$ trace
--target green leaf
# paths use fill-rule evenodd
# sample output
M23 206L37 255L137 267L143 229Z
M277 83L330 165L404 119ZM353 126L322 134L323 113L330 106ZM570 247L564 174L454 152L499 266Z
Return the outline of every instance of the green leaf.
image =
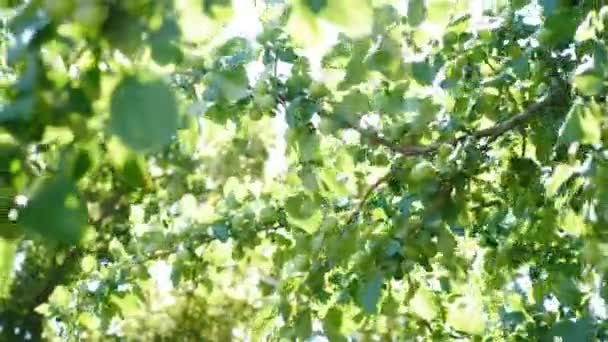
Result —
M37 233L45 237L51 238L69 244L76 244L80 242L84 234L88 219L87 207L74 183L62 176L56 176L56 177L44 179L38 184L32 197L29 201L27 207L23 209L19 216L20 222L26 229Z
M91 313L87 312L83 312L78 315L78 317L77 322L85 327L90 330L96 330L100 328L100 320L98 317Z
M13 282L13 273L15 257L17 250L18 244L18 240L10 239L0 238L0 300L8 297L10 293L10 289Z
M245 68L241 65L229 69L216 72L210 75L209 89L207 90L207 94L214 94L209 98L212 100L219 98L225 100L229 103L234 103L250 95L249 82Z
M0 103L0 123L7 122L15 120L30 120L32 116L32 112L34 107L34 98L31 94L27 94L19 97L9 104L5 105Z
M118 173L118 179L122 180L132 188L144 188L148 186L150 181L145 163L145 159L140 155L133 153L126 148L121 142L116 139L111 139L106 146L108 153L110 163Z
M582 42L590 39L594 39L596 35L595 31L596 27L597 17L597 13L594 11L590 11L585 19L578 27L575 34L575 40L578 42Z
M423 319L427 321L431 321L436 318L439 313L439 309L435 298L431 292L425 286L421 286L416 292L414 296L411 300L409 304L413 312L417 315Z
M380 299L382 291L383 282L383 278L381 274L377 273L370 277L363 283L359 289L358 295L358 299L361 306L366 313L371 314L376 314L378 311L377 305Z
M347 35L352 38L358 38L366 36L372 32L373 22L373 13L370 0L351 0L347 1L339 0L327 0L327 6L320 12L320 17L336 25Z
M121 296L114 294L110 295L110 302L117 306L120 310L123 317L130 317L136 315L140 311L142 303L134 293L130 293L121 297Z
M519 9L529 4L530 0L512 0L511 2L511 6L515 9Z
M133 16L121 9L117 9L113 6L104 25L103 33L110 44L128 56L134 56L141 46L142 41L145 28L135 15Z
M439 253L440 251L445 257L449 257L453 255L454 251L457 246L457 242L453 234L447 229L443 227L440 231L438 238L437 248Z
M311 313L310 308L302 311L297 314L296 319L295 326L296 334L300 340L304 341L309 338L312 334L312 328Z
M482 335L485 329L485 323L483 315L483 309L478 300L469 296L470 297L461 297L452 304L450 306L447 313L447 323L457 330L472 335Z
M340 332L343 322L343 312L337 307L330 307L323 318L323 329L326 334L331 337L341 337L336 340L342 340L346 341L346 339L342 337Z
M581 94L589 96L597 95L601 93L604 89L603 80L600 74L594 73L582 73L584 74L579 74L574 77L574 86Z
M601 144L601 123L599 118L593 113L589 107L579 102L573 104L564 122L559 130L558 137L558 143L568 145L575 142L583 144L590 144L592 145Z
M559 6L559 0L541 0L539 2L542 7L544 16L547 17L551 16Z
M231 0L203 0L203 9L206 14L212 17L220 16L223 15L227 15L224 13L228 12L228 13L232 11L231 4Z
M165 18L162 25L159 30L152 33L150 39L150 46L153 60L162 65L172 63L179 63L182 59L183 55L177 43L181 33L179 27L178 23L174 20L167 18Z
M425 20L426 14L425 0L408 0L407 16L407 20L409 25L413 27L417 27Z
M335 111L336 115L339 119L351 124L356 123L360 116L370 110L369 98L359 90L353 90L343 97L341 102L335 105Z
M347 90L350 86L358 84L365 81L367 77L368 73L367 65L365 63L365 57L368 52L370 45L369 39L364 39L353 42L353 51L352 56L346 68L346 75L343 81L340 85L340 89Z
M452 10L454 7L454 2L450 0L427 0L427 20L435 24L444 26L448 24L452 14Z
M323 10L328 4L328 0L303 0L304 4L314 13L317 14Z
M110 130L119 137L129 147L137 151L146 152L156 152L168 144L177 132L178 120L177 102L172 90L160 80L147 80L127 75L117 86L112 94L111 109Z
M264 340L272 326L277 316L277 312L276 307L269 305L257 312L254 318L253 327L252 331L253 335L252 337L254 341L259 341Z
M287 24L287 31L291 36L295 44L308 48L311 47L316 47L321 46L324 40L323 30L320 26L316 16L309 7L299 1L294 3Z
M97 269L97 266L98 262L94 255L86 255L81 261L81 268L84 273L90 273Z
M573 276L561 273L556 276L551 282L551 288L556 297L561 304L566 306L573 307L579 304L583 295L583 293L578 287L577 283L573 277Z
M556 338L560 338L561 341L566 342L588 341L593 339L594 324L590 317L585 316L575 320L565 319L559 321L552 326L550 330L551 339L555 340Z
M189 115L186 119L187 123L187 127L178 130L177 136L180 146L185 153L189 155L193 155L196 151L199 142L200 136L200 131L199 124L195 116Z
M311 217L317 209L317 206L314 202L312 198L308 196L303 194L299 194L288 198L285 203L285 208L288 214L292 217L296 219L306 219Z
M562 184L568 180L572 176L575 171L575 169L569 165L564 163L558 165L554 168L553 172L546 185L547 196L555 196Z
M574 79L574 85L579 92L584 95L591 96L600 94L604 88L602 73L606 66L601 64L596 65L596 62L601 63L606 62L597 54L601 54L602 50L600 46L596 44L596 54L594 55L594 59L591 59L587 62L578 66L575 72Z
M401 44L397 40L390 38L384 38L376 48L372 50L370 56L366 60L367 64L371 70L375 70L382 73L387 79L396 80L403 79L407 76L405 66L402 60Z
M70 301L72 297L72 294L69 289L65 286L59 285L53 291L49 298L49 304L56 308L61 309L66 309L69 307Z
M310 121L313 116L319 109L318 105L314 102L308 99L302 97L298 97L288 105L286 112L286 119L289 127L296 128L300 128L307 125ZM308 136L313 136L309 134Z
M412 70L412 74L414 78L419 84L424 85L431 85L433 81L435 76L435 72L431 64L427 61L423 61L419 62L416 62L411 65Z
M289 222L303 229L312 235L314 233L319 229L322 222L322 216L319 210L319 205L309 196L301 192L300 194L289 197L285 203L285 209L287 213Z
M539 35L539 41L543 44L550 48L563 46L572 41L580 20L579 18L578 11L573 8L569 9L563 8L559 8L559 10L554 11L545 21L545 23Z
M559 222L562 229L569 234L575 236L579 236L585 232L586 228L586 224L582 216L578 214L573 210L569 208L560 218Z

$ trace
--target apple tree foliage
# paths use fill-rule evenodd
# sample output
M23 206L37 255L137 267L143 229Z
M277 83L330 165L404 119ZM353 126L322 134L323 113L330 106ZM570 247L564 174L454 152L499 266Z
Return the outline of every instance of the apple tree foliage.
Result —
M606 97L608 74L608 9L598 1L336 0L247 1L211 0L0 0L0 339L66 341L95 340L148 341L306 340L319 334L331 341L407 340L542 341L590 341L608 338L607 312L608 282L608 131ZM235 22L242 34L225 33Z

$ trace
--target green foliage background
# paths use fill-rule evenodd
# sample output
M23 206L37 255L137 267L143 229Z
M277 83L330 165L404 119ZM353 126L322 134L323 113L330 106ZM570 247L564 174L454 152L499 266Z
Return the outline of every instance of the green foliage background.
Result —
M607 339L608 177L606 90L608 71L608 9L600 1L338 0L245 1L211 0L0 0L0 340L98 341L305 340L321 334L331 341L426 340L521 341L587 341Z

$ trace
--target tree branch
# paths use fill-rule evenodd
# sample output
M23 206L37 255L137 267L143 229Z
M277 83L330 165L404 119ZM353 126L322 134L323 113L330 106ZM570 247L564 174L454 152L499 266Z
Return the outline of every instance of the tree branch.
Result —
M382 137L376 132L358 127L353 125L352 128L356 130L361 134L368 137L373 144L384 146L388 148L392 151L400 154L404 156L416 156L434 153L443 144L456 144L465 140L470 137L476 140L484 138L489 138L492 140L519 126L524 124L538 114L539 110L549 104L556 96L556 92L551 92L534 103L521 113L494 126L444 141L438 141L428 145L414 145L402 146L394 143Z

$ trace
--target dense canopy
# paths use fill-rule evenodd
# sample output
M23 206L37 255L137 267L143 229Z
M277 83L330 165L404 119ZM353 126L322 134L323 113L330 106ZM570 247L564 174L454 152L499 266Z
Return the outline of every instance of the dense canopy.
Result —
M587 341L608 339L608 148L607 90L608 80L608 9L598 1L535 0L0 0L0 341L40 340L57 341L305 341L315 337L333 341L471 340L476 341Z

